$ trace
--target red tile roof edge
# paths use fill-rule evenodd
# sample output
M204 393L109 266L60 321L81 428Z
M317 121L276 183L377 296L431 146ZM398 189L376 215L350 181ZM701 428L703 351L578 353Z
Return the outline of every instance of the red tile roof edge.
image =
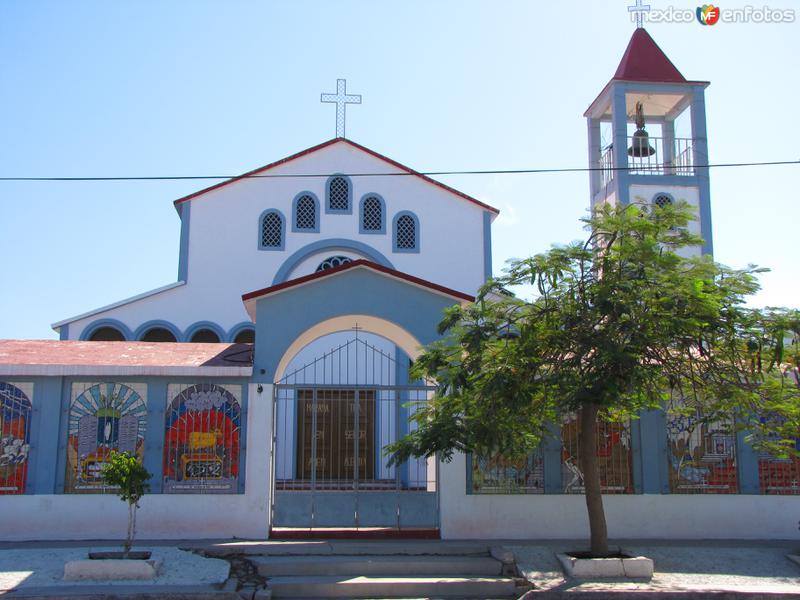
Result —
M175 206L211 191L251 176L256 175L312 153L338 142L346 143L408 173L477 205L498 215L500 210L491 206L441 182L435 180L377 152L343 137L332 139L289 156L279 160L203 189L173 201Z
M205 344L177 342L160 343L136 341L123 341L117 342L65 340L0 340L0 365L50 365L104 367L207 368L253 367L249 355L253 345L230 343Z
M241 295L244 302L273 293L355 268L366 267L393 277L469 302L474 301L475 297L414 276L384 266L365 259L359 259L354 261L329 269L287 281Z

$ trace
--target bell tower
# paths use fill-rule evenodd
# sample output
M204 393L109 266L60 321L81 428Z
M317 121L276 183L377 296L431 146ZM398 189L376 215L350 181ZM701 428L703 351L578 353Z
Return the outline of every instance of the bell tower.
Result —
M634 32L615 74L585 113L588 129L591 207L605 202L623 205L635 202L649 203L662 206L667 203L685 201L695 208L697 220L689 223L689 230L704 237L704 245L691 253L713 254L704 90L710 83L702 81L687 81L667 57L644 28L639 27Z

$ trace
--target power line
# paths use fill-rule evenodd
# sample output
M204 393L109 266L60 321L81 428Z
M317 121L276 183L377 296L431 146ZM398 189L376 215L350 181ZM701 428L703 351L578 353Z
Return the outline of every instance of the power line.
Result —
M238 175L202 175L180 176L119 176L97 177L0 177L0 181L55 181L67 182L90 181L160 181L183 180L217 180L271 178L309 178L330 177L331 173L283 174L263 174L253 173ZM403 176L486 175L538 174L606 171L643 171L661 169L665 167L629 166L627 167L600 167L517 169L428 171L369 173L345 173L349 177L387 177ZM742 162L706 164L680 168L685 169L745 167L789 165L800 165L800 160L787 161Z

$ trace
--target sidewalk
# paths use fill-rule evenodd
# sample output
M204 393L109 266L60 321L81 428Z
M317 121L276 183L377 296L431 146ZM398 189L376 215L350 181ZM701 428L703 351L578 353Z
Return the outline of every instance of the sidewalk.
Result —
M220 592L229 575L230 564L225 560L205 558L189 551L183 551L174 546L168 546L146 543L136 544L136 548L147 548L153 551L152 558L163 561L163 568L155 579L148 581L63 581L65 561L86 559L88 550L119 550L121 546L102 543L90 545L65 544L53 547L54 543L21 544L16 548L10 548L5 543L0 551L0 595L4 598L61 596L76 597L88 597L95 594L122 596L135 594L139 597L168 598L197 598L212 597L218 600L224 600L226 595ZM238 594L230 594L230 598L239 598Z
M554 553L585 548L585 541L554 540L525 543L519 541L491 542L491 545L502 545L514 553L519 569L535 587L523 597L527 600L548 600L556 598L605 600L623 596L648 599L734 598L738 599L777 598L784 600L800 600L800 566L787 558L787 554L800 554L800 541L680 541L676 542L636 541L614 542L628 553L647 556L655 560L655 575L650 581L585 581L564 579ZM120 548L107 542L54 542L0 543L0 596L7 598L68 596L86 598L93 597L231 600L240 597L235 592L235 579L228 580L230 564L224 560L204 557L182 548L219 550L224 545L225 553L253 553L258 543L236 540L214 541L141 541L136 547L153 549L153 557L164 560L163 572L151 582L66 582L62 580L64 561L86 557L87 549ZM440 542L425 541L433 546ZM366 545L382 542L362 542Z
M680 541L674 542L640 541L623 541L613 543L629 554L646 556L654 560L655 575L649 580L567 580L563 574L554 553L586 548L586 541L565 541L560 540L527 544L509 541L504 546L514 552L519 569L534 586L533 590L524 596L525 600L556 598L596 598L609 599L622 596L641 598L764 598L776 596L786 600L800 600L800 565L787 558L788 554L800 555L800 542L772 541Z

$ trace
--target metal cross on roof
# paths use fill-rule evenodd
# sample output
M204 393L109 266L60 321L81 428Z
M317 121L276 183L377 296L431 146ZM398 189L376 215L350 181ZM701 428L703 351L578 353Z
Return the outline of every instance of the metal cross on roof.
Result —
M627 7L629 13L635 13L635 19L637 28L643 28L643 21L644 13L650 12L651 8L650 5L643 5L641 0L635 0L635 4Z
M361 95L346 94L346 79L337 79L337 90L335 94L325 93L321 93L321 103L336 103L336 137L345 137L345 116L346 104L361 104Z

